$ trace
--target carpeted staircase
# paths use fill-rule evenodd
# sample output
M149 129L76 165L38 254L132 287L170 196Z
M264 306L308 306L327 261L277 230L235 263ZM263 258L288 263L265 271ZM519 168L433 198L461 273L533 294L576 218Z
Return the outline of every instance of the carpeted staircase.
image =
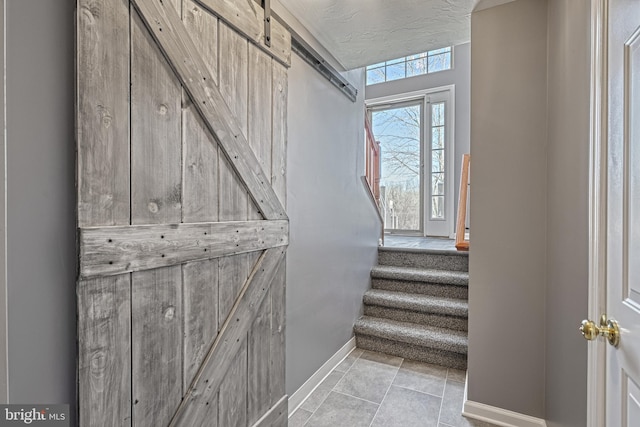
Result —
M464 252L380 247L378 265L371 271L372 287L364 296L364 314L354 325L357 347L457 369L466 369L467 358L468 278L468 253Z

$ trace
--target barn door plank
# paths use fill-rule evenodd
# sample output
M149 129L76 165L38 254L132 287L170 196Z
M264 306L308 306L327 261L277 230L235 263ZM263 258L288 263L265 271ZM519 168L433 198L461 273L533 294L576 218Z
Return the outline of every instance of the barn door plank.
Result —
M286 175L287 167L287 107L288 87L287 68L274 61L273 68L272 100L273 104L272 141L272 185L282 204L286 207L287 199ZM286 394L285 387L285 372L286 350L285 342L286 322L286 262L283 262L272 284L272 319L270 359L270 370L271 374L270 393L272 401ZM287 414L274 422L274 426L283 427L287 424Z
M286 206L287 197L286 196L287 146L287 113L288 91L288 80L287 69L277 62L273 62L273 78L272 89L273 93L272 100L273 104L272 144L272 153L271 182L275 192L283 206Z
M218 331L218 260L207 261L191 263L183 265L184 316L185 320L183 386L183 390L187 389L195 376L206 355L211 344L217 335ZM210 399L205 402L205 407L202 408L203 415L208 421L208 426L216 426L219 408L217 390L214 390Z
M222 327L192 384L185 394L184 398L173 419L170 426L186 426L203 425L202 401L209 399L211 395L210 390L217 390L225 377L225 373L237 354L256 315L263 300L269 291L270 286L278 267L284 256L284 251L279 248L273 248L265 251L258 261L242 290L239 297Z
M248 132L248 43L246 39L242 37L227 25L221 22L219 23L219 53L221 60L219 64L219 90L225 102L228 106L235 119L240 130L246 139Z
M246 137L248 130L248 81L246 77L248 72L248 42L225 24L219 23L219 53L221 58L219 72L219 86L221 95L236 119L242 133ZM220 221L227 221L241 220L245 222L248 218L248 206L250 199L247 192L228 159L224 156L220 156ZM237 277L247 277L254 263L250 263L249 255L229 257L221 260L220 266L221 288L221 303L227 310L221 310L221 323L226 317L226 312L233 304L244 281L238 282Z
M129 36L129 4L124 1L77 0L77 48L76 52L77 82L76 118L77 128L77 222L79 227L90 225L115 225L128 224L130 207L129 168ZM130 297L130 274L90 280L79 280L77 285L78 307L78 400L80 425L90 427L131 425Z
M219 426L240 427L246 427L247 411L247 345L246 338L242 338L242 345L235 356L233 356L234 360L219 389ZM242 254L221 258L219 262L220 292L219 324L222 325L229 315L249 275L249 267L247 254ZM246 202L242 211L246 213Z
M260 50L255 45L249 44L249 103L248 110L251 120L249 124L248 141L264 173L268 176L269 182L271 182L271 158L272 118L272 59Z
M182 220L182 89L175 75L137 13L131 14L131 92L131 225L178 223ZM136 427L167 425L182 396L182 326L182 267L176 265L132 273L132 302L133 420ZM180 8L180 0L164 1L176 16Z
M132 13L132 29L131 118L132 122L131 147L132 178L131 193L131 212L132 224L151 224L180 222L182 215L182 180L181 161L182 157L181 88L178 81L137 14ZM169 8L178 7L167 3Z
M131 364L130 357L131 343L130 274L112 277L86 280L79 283L78 292L79 309L78 313L79 363L79 425L92 427L105 426L118 426L131 425Z
M219 390L219 413L218 426L223 427L247 427L247 344L246 339L244 339L229 368Z
M253 425L271 407L270 384L270 356L271 334L271 290L269 290L261 304L248 332L248 363L247 367L248 385L248 400L247 413L249 425Z
M258 4L252 0L245 1L225 0L198 0L201 4L211 12L217 15L223 20L257 45L260 49L269 54L284 64L290 66L291 50L291 37L289 32L282 24L272 17L271 22L271 31L270 42L271 46L267 46L265 42L264 23L264 11Z
M207 128L190 98L184 93L183 98L183 149L183 222L207 222L218 221L218 150L217 143ZM188 31L197 45L212 76L214 82L218 82L218 20L207 12L203 10L192 0L183 0L183 21Z
M271 112L272 106L270 89L271 85L271 58L254 45L249 43L248 56L248 95L249 99L248 106L248 115L251 119L248 128L248 141L251 148L266 175L271 179ZM260 209L253 200L249 200L248 213L248 219L262 219ZM260 253L248 254L249 264L254 264ZM249 360L253 360L250 355Z
M218 144L210 133L188 95L183 91L182 99L183 105L182 111L183 129L182 145L183 149L183 205L182 218L185 223L219 221L218 161ZM219 259L183 263L182 272L184 315L183 370L182 377L183 392L188 388L217 334L219 327L218 317L219 305ZM218 19L206 12L193 0L182 0L182 18L185 26L194 39L215 82L218 82ZM208 403L205 413L209 421L208 425L216 427L219 407L217 393ZM202 247L199 254L204 254ZM208 235L216 235L210 231Z
M243 181L253 199L266 219L286 219L286 214L270 184L269 180L249 146L230 110L226 104L196 46L182 23L178 14L172 6L153 0L132 0L150 31L172 66L212 133L216 138L236 171Z
M219 86L221 94L236 119L242 133L246 137L248 133L248 41L224 23L219 22L219 54L221 59L219 66ZM220 385L218 426L245 427L247 416L247 346L246 339L242 339L242 344L227 374ZM248 254L242 254L219 259L220 299L219 321L221 325L233 307L238 296L256 261ZM221 221L248 219L248 208L251 199L228 159L223 154L220 158L220 197Z
M77 117L78 163L77 167L78 193L78 225L82 227L88 225L112 225L129 223L129 95L129 12L128 1L112 1L78 0L77 39Z
M252 119L249 124L248 133L249 144L266 175L271 179L272 96L272 59L257 47L250 43L249 48L249 102L248 109L249 115ZM247 368L248 384L248 404L247 408L248 424L253 425L271 407L270 388L270 369L271 307L271 292L269 292L262 303L248 333L248 364ZM262 218L258 209L252 202L249 207L249 219L255 219ZM253 260L260 254L253 254Z
M184 346L183 389L186 390L195 376L218 332L219 325L218 320L219 297L218 288L218 260L211 260L187 263L182 265L183 283L184 327Z
M133 418L135 427L155 427L168 424L182 397L182 327L181 268L177 266L157 269L134 273L132 294L133 388L134 397Z
M285 373L286 351L285 343L286 321L286 260L282 262L271 286L271 335L270 346L270 387L269 394L272 403L286 394L285 385Z

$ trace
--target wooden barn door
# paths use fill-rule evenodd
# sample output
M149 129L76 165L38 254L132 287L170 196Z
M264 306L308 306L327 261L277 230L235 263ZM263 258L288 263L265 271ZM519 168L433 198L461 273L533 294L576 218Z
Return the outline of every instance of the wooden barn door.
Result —
M79 240L78 321L78 370L79 422L81 426L186 426L287 426L287 401L284 388L285 250L288 243L288 221L285 210L287 67L290 62L290 35L253 0L77 0L77 168Z

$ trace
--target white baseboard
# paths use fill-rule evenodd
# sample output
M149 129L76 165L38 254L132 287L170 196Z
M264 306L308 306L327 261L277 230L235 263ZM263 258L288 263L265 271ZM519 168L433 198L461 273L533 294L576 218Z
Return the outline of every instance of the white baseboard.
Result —
M288 398L288 412L290 416L331 372L336 367L354 350L356 346L355 337L353 337L341 348L326 362L294 393Z
M467 395L467 380L465 384L463 410L462 414L467 417L505 427L546 427L546 421L542 419L526 415L500 408L468 400Z

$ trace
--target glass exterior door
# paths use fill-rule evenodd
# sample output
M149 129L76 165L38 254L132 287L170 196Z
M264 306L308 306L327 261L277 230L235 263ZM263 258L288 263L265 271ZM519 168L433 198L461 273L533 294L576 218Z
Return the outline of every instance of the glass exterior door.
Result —
M381 163L380 196L385 231L390 233L453 237L455 220L453 176L454 170L453 127L453 88L421 94L408 100L384 99L369 105L368 111L375 140L380 141Z
M385 231L395 233L422 233L423 229L423 136L423 100L418 100L405 103L373 108L370 110L373 132L381 147L381 177L380 186L382 209Z

